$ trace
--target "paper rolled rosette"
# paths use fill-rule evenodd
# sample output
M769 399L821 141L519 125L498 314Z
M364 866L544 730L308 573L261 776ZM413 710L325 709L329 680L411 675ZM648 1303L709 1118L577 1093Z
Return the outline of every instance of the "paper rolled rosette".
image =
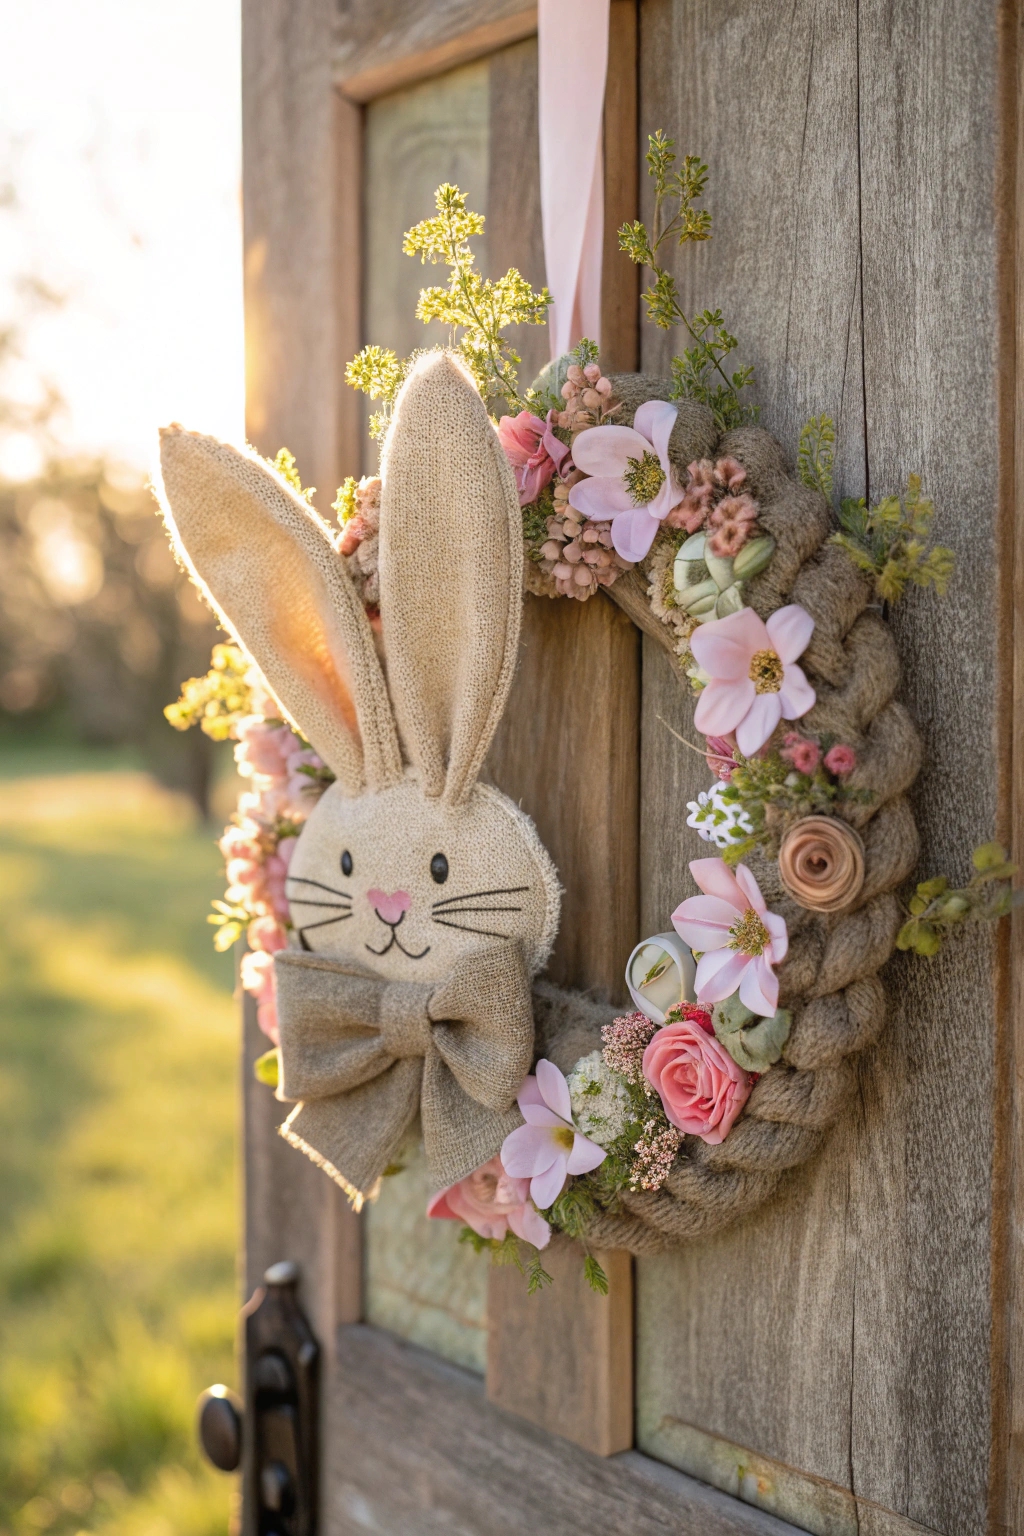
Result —
M664 1025L667 1011L679 1002L696 1000L694 990L696 965L689 947L674 933L656 935L639 943L630 956L626 969L626 982L636 1008L658 1026Z
M843 910L853 902L863 887L865 875L864 849L859 835L844 822L832 817L812 816L801 820L789 829L782 841L778 861L780 877L786 890L798 904L807 909L827 913Z

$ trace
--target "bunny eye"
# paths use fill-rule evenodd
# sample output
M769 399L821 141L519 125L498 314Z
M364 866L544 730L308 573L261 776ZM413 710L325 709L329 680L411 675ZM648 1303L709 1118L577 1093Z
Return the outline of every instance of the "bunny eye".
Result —
M439 852L432 857L430 864L430 872L433 879L436 883L441 884L447 880L449 872L448 860L443 853Z
M353 861L351 853L347 849L342 852L340 863L342 872L346 877L351 876L353 869Z

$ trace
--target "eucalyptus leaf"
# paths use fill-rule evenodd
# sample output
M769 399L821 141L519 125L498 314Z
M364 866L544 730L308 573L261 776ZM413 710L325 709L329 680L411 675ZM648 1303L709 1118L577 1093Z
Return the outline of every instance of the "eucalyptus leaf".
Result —
M747 1071L763 1073L781 1057L783 1048L789 1036L792 1023L792 1015L788 1010L780 1009L770 1018L762 1018L754 1025L733 1030L719 1037L722 1044L739 1066Z
M724 1042L724 1036L746 1027L755 1017L754 1013L740 1002L738 992L717 1003L712 1010L712 1023L716 1036Z

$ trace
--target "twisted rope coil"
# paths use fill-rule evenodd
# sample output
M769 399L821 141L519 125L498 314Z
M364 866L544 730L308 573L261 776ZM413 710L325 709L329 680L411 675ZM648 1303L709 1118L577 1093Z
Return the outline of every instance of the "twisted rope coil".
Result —
M623 1193L620 1210L599 1215L589 1224L588 1237L595 1244L649 1255L722 1229L770 1199L784 1173L812 1157L856 1088L854 1057L875 1041L885 1021L886 995L877 973L893 953L902 915L894 891L913 872L918 856L918 833L906 795L921 767L921 741L907 710L895 698L901 675L895 643L879 612L869 609L872 589L839 547L826 543L831 519L826 499L790 475L781 446L762 428L744 427L718 435L709 410L693 401L680 401L669 453L682 484L691 460L731 455L747 469L747 488L760 505L759 522L777 540L772 562L746 587L745 601L763 618L790 601L802 605L815 620L814 634L800 662L816 691L817 703L800 724L813 736L831 735L856 749L857 767L847 782L851 788L872 791L870 800L843 802L835 811L861 834L865 855L865 881L852 909L831 915L799 907L783 889L776 862L760 853L747 860L770 907L785 917L790 935L789 956L779 968L780 1005L793 1011L793 1025L781 1059L759 1079L729 1137L716 1147L688 1135L665 1185L655 1193ZM541 982L534 993L538 1048L567 1073L581 1056L600 1046L600 1028L618 1011ZM672 654L677 663L674 635L650 613L643 578L634 571L607 592ZM626 425L644 399L669 397L669 381L642 375L613 377Z

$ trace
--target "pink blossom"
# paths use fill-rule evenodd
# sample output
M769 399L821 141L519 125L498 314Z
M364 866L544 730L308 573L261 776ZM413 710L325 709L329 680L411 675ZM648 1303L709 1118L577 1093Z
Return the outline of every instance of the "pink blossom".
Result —
M498 425L499 440L514 473L521 507L535 502L541 491L561 469L569 455L569 450L552 432L553 413L549 411L546 423L529 411L522 411L516 417L503 416Z
M771 1018L778 1006L778 981L773 968L785 958L788 948L788 932L784 918L768 910L755 878L741 862L733 873L720 857L690 861L690 871L704 895L685 899L672 915L673 927L699 956L695 981L698 1002L711 1005L739 992L740 1001L754 1013Z
M247 820L240 824L232 824L227 827L218 843L218 847L226 860L236 859L262 860L262 850L260 842L261 829L255 821Z
M262 865L254 859L242 858L234 858L229 860L226 869L226 875L229 885L255 888L263 883L264 875L264 870Z
M752 1086L751 1080L718 1041L697 1018L690 1016L668 1024L656 1033L645 1052L643 1063L644 1075L658 1093L669 1121L683 1133L695 1135L709 1144L716 1145L724 1141L748 1097Z
M252 950L273 954L285 948L287 943L285 930L272 915L265 915L255 919L249 923L247 931L248 942Z
M714 467L714 480L734 493L746 480L746 470L736 459L730 456L725 456L717 461Z
M278 851L267 859L264 869L267 897L275 915L283 921L287 921L291 915L285 889L287 876L288 861L281 854L281 844L278 844ZM281 841L294 844L294 838Z
M286 771L287 754L301 744L292 731L279 723L270 723L258 717L248 715L236 723L235 730L238 739L235 749L235 756L240 772L246 775L259 774L271 777L281 777Z
M854 749L848 745L836 744L825 754L824 765L829 772L837 777L844 777L852 772L856 766L856 755Z
M257 1022L260 1029L272 1042L275 1046L280 1044L275 990L272 996L257 1004Z
M821 752L817 743L792 731L785 738L780 754L786 760L799 772L806 775L812 775L817 768L821 759Z
M261 1002L274 999L274 967L273 954L264 950L249 951L242 956L240 968L240 977L243 988Z
M717 489L715 467L711 460L693 460L688 467L688 481L683 498L665 519L667 526L681 528L692 534L703 526L711 508Z
M706 761L709 769L720 781L729 782L733 771L739 766L735 756L737 749L733 740L728 737L713 735L706 738Z
M613 548L627 561L636 562L646 557L661 523L685 495L677 484L668 455L669 439L678 414L675 407L664 401L647 400L637 410L632 428L611 424L588 429L575 440L572 452L575 465L592 478L581 481L570 489L569 503L586 517L599 521L611 519Z
M562 1191L568 1176L584 1174L599 1166L607 1155L604 1149L584 1136L573 1126L570 1096L567 1081L559 1069L548 1060L542 1059L537 1062L536 1076L528 1075L518 1096L519 1107L527 1123L510 1133L504 1140L501 1151L501 1163L510 1177L530 1179L530 1194L538 1209L548 1209Z
M766 624L750 607L700 626L690 638L690 648L697 663L711 678L699 697L694 718L696 728L707 734L735 734L739 750L749 758L767 742L782 718L798 719L813 707L816 696L802 669L795 664L808 645L815 622L799 604L789 604L772 614Z
M512 1178L504 1170L499 1156L495 1156L464 1179L434 1195L428 1204L426 1213L429 1218L461 1220L481 1237L501 1241L510 1229L515 1235L541 1249L549 1243L550 1227L529 1198L529 1179Z

